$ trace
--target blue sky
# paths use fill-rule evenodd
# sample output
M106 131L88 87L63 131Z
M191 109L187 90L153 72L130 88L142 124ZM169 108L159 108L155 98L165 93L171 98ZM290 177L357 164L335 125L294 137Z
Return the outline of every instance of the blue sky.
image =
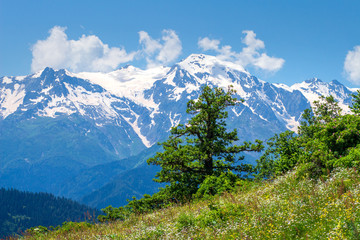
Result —
M242 64L253 74L266 81L284 83L289 85L315 76L325 81L336 79L348 86L355 87L360 85L360 1L304 0L300 1L284 0L248 0L196 1L130 0L126 1L64 0L0 0L0 76L19 75L27 75L47 64L57 68L66 67L73 71L109 71L130 64L143 68L159 65L169 65L186 57L192 53L204 53Z

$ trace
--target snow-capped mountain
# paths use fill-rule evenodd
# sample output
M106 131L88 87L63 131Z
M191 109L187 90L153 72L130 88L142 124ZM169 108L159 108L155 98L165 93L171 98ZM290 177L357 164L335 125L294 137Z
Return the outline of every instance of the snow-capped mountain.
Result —
M3 186L20 187L25 190L48 191L57 194L60 185L67 179L72 178L85 169L93 168L99 165L117 161L122 169L130 169L144 159L120 160L136 155L160 141L164 141L172 127L185 122L190 116L185 113L188 100L197 98L203 85L217 86L226 88L231 84L237 92L236 97L246 101L229 109L228 129L237 128L241 141L259 139L264 140L285 129L296 130L303 110L310 107L311 103L321 95L333 95L346 112L351 101L350 94L355 91L336 81L325 83L318 79L312 79L290 86L265 82L253 76L241 66L202 54L193 54L171 67L160 67L147 70L142 70L132 66L128 66L109 73L71 73L66 70L54 70L50 68L28 76L0 78L0 156L0 182ZM23 171L28 177L21 179L14 177Z
M161 124L163 132L178 124L184 122L189 116L185 115L186 103L189 99L196 98L200 92L201 86L206 84L226 88L232 84L237 91L237 97L245 100L244 104L235 107L230 110L230 118L241 128L238 123L247 119L259 122L253 125L260 125L272 128L272 133L285 128L296 131L303 110L321 95L334 95L346 112L351 101L350 95L353 91L335 80L330 83L325 83L318 79L311 79L292 86L287 86L283 84L271 84L258 79L246 71L243 67L230 62L222 61L214 57L201 54L194 54L170 68L160 68L144 71L130 66L108 74L102 74L104 79L111 79L111 81L102 82L99 77L88 73L75 74L99 85L116 95L130 99L136 103L147 108L150 112L150 118L146 119L141 115L137 123L139 130L151 145L163 138L159 136L159 130L156 125ZM250 129L249 139L257 138L250 133L255 129ZM144 75L148 76L145 80Z
M166 134L171 127L183 122L189 117L185 113L187 100L198 97L202 85L219 86L225 88L232 84L237 92L238 97L246 101L230 110L230 117L238 122L242 118L252 118L265 124L274 122L278 128L296 130L302 111L321 95L333 95L347 112L351 99L350 95L353 91L335 80L327 84L315 78L290 86L282 84L271 84L258 79L246 71L241 66L202 54L193 54L171 68L161 67L145 70L141 70L130 65L110 73L71 73L65 70L56 71L49 68L35 74L24 77L2 77L0 84L1 89L0 96L0 117L5 119L11 115L23 116L28 118L45 117L54 118L58 116L77 114L92 121L96 126L113 125L126 130L129 138L133 139L134 132L146 147L150 147L164 136L158 137L160 129Z
M339 106L343 109L344 112L349 113L350 111L349 106L351 103L351 95L358 89L353 89L345 87L345 86L336 80L334 80L329 83L322 82L320 79L315 78L308 80L301 83L294 84L291 88L301 91L302 93L308 100L312 106L314 101L318 100L320 95L327 96L331 95L339 102Z

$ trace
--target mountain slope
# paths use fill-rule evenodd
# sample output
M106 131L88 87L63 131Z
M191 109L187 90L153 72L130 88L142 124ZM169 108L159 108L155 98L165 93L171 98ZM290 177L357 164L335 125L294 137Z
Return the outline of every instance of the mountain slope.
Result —
M37 193L23 192L13 189L8 189L0 188L0 239L15 233L19 234L29 228L41 225L46 227L59 225L66 221L82 221L91 220L86 218L95 217L99 214L99 211L65 198L59 198L47 193Z

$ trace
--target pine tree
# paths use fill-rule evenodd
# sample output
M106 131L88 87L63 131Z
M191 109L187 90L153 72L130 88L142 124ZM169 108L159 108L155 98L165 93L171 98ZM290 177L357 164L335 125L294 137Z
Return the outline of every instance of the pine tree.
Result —
M255 144L248 142L244 142L243 145L234 145L234 142L239 140L236 129L227 132L226 125L226 119L228 115L226 108L241 103L234 97L235 91L230 85L227 92L220 88L211 89L208 85L202 88L202 92L198 99L189 101L187 105L187 113L194 115L185 125L179 125L171 129L171 134L167 141L161 143L165 152L157 153L156 156L148 160L148 164L159 165L162 169L157 173L155 181L170 183L170 188L181 191L185 191L188 196L195 193L199 186L207 176L218 176L222 173L229 171L236 172L241 172L245 170L244 165L237 164L238 161L243 160L244 156L239 156L239 153L245 151L260 151L263 149L262 142L257 139Z

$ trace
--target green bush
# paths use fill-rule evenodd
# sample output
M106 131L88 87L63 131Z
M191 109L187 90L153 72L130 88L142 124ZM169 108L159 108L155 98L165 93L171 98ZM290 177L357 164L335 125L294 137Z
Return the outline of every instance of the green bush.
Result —
M35 237L36 236L43 235L49 231L50 230L46 227L42 226L36 226L38 227L33 227L29 229L26 230L26 233L30 235Z
M229 171L230 172L221 173L220 176L210 175L212 176L207 176L203 182L201 183L199 188L195 195L196 198L201 198L216 195L218 195L225 192L230 192L234 190L236 185L236 183L239 179L238 176L233 173Z
M355 167L359 168L360 166L360 144L355 147L349 150L347 155L338 159L336 159L333 161L333 165L336 167Z
M115 208L110 205L104 209L100 209L107 215L100 215L98 216L98 220L101 222L113 221L118 220L125 220L127 216L128 217L130 213L128 210L129 209L122 208L124 207Z
M83 231L91 228L92 226L93 228L93 224L86 222L73 222L69 221L71 222L64 222L61 227L56 230L60 232L60 233L73 232Z

